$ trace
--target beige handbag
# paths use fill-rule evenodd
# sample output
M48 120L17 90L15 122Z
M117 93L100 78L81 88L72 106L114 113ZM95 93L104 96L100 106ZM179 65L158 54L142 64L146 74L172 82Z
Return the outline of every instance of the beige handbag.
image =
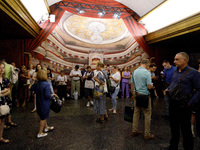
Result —
M0 116L4 116L10 113L10 108L7 104L6 102L5 105L1 105L0 108Z

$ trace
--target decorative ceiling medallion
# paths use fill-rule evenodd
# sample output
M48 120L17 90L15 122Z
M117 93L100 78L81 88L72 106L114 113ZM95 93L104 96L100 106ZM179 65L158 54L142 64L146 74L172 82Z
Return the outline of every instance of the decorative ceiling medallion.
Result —
M124 38L127 34L128 30L124 23L122 19L117 20L115 19L108 19L92 18L84 17L76 15L73 15L71 16L65 20L63 25L66 32L67 32L73 37L79 40L87 43L96 44L107 44L116 42Z

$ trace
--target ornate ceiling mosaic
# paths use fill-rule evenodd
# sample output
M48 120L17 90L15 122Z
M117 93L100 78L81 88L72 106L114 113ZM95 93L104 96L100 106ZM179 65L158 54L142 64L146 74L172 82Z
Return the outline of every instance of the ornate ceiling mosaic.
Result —
M116 42L122 39L126 36L128 31L123 21L124 20L110 19L105 19L89 18L76 15L72 15L64 21L64 27L65 31L73 37L79 40L87 43L96 44L107 44Z

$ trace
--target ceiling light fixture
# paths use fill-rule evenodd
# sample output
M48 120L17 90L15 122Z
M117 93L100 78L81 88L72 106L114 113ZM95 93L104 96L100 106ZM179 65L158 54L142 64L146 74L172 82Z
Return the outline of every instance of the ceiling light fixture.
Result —
M86 12L82 9L78 8L76 10L79 15L84 13Z
M104 18L104 17L106 13L103 9L99 12L98 13L99 16Z
M121 13L120 12L116 12L113 14L113 18L116 19L120 19Z

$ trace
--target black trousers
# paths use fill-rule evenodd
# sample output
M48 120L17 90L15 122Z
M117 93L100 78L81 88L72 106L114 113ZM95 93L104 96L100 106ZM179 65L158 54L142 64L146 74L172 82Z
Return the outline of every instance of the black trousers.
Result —
M198 107L198 110L196 112L196 117L195 115L196 119L196 129L197 135L200 139L200 109Z
M170 103L169 109L170 121L171 133L170 148L173 150L178 150L178 145L180 137L180 130L181 130L183 137L183 146L185 150L193 150L193 138L191 130L191 111L189 107L188 106L179 108L181 107L179 107L172 104L174 103Z
M62 99L64 97L66 101L67 97L66 91L67 85L58 85L58 88L57 91L58 89L57 93L60 99Z

